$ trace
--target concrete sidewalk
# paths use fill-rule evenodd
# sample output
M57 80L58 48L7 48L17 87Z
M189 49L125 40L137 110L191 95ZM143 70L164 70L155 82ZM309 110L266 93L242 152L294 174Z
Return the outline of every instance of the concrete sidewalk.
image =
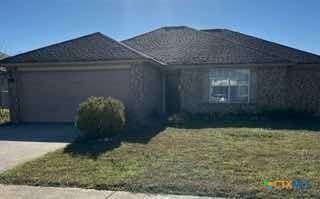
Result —
M101 191L85 189L73 188L67 188L45 187L41 187L9 185L0 185L0 198L3 199L61 199L65 198L70 199L209 199L210 197L185 196L173 195L146 194L115 191Z

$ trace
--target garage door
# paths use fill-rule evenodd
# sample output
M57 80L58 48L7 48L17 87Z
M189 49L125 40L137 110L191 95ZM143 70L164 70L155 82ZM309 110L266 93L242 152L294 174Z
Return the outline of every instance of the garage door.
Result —
M119 70L107 70L85 71L23 71L19 72L20 78L19 90L20 104L20 119L24 122L69 122L74 121L79 103L91 96L111 96L121 100L126 104L128 104L129 92L129 79L130 74L128 69L123 69Z

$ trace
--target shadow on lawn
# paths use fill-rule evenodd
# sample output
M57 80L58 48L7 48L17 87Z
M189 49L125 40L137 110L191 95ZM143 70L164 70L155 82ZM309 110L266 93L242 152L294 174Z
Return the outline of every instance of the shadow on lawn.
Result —
M200 119L184 120L177 122L173 122L169 123L161 121L155 121L151 122L148 126L141 126L135 129L129 128L122 133L115 137L111 140L107 141L103 140L95 140L77 139L72 143L67 146L63 151L72 155L86 156L95 159L101 154L114 149L120 146L122 142L147 144L151 139L168 127L171 127L185 129L219 128L263 128L277 130L299 130L320 131L320 125L319 121L309 120L254 120L246 118L240 119L225 118L216 120Z
M64 153L68 153L75 156L84 156L89 157L95 159L101 154L119 147L122 142L137 143L146 144L154 137L159 133L167 127L163 121L155 121L146 126L141 126L134 129L133 128L129 128L125 130L117 136L112 139L107 141L105 140L89 140L81 138L80 137L70 144L64 149Z
M169 124L170 127L189 129L217 128L261 128L277 130L301 130L316 131L320 131L320 124L319 120L301 120L287 119L279 120L261 119L235 118L237 119L231 118L226 118L222 119L213 120L207 119L198 119L188 120L176 123Z

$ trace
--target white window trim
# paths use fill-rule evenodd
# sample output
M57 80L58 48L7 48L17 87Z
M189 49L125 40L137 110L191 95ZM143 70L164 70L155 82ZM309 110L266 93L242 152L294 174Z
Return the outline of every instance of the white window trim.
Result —
M251 70L248 68L220 68L223 69L230 70L245 69L249 71L248 76L248 83L243 85L249 86L248 87L248 98L247 102L243 102L229 101L225 101L221 102L212 100L211 97L212 91L211 87L212 79L213 79L210 75L211 71L210 71L208 76L209 82L209 100L208 98L209 103L214 104L249 104L250 102L251 84ZM230 89L228 89L228 98L230 95ZM230 88L230 84L229 82L229 86ZM230 81L229 79L228 81Z

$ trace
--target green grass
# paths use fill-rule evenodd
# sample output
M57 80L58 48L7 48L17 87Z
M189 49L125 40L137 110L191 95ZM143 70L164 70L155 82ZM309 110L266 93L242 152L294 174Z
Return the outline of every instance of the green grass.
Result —
M250 198L275 198L280 197L293 198L298 197L307 198L320 196L320 127L317 123L295 122L253 122L241 121L221 122L195 122L175 127L171 126L158 130L142 132L128 132L111 144L101 141L79 141L70 145L65 149L50 153L41 158L16 167L1 174L0 183L37 185L48 186L67 186L100 189L123 190L138 192L167 193ZM289 180L300 179L310 181L312 185L311 189L301 191L297 190L279 190L267 191L263 183L264 179L273 180Z
M7 109L0 108L0 124L2 124L10 121L9 116L9 110Z

